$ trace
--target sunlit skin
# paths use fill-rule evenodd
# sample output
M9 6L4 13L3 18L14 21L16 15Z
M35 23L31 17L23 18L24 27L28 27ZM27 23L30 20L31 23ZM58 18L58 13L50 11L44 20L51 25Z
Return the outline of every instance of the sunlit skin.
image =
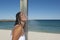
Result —
M20 18L21 16L21 20L22 26L21 24L17 24L14 28L12 32L12 40L18 40L20 37L21 36L24 34L24 30L23 32L24 28L23 30L24 22L26 22L26 17L24 13L22 12L21 11Z
M24 13L22 11L20 15L21 19L21 23L24 24L24 21L25 23L27 19Z

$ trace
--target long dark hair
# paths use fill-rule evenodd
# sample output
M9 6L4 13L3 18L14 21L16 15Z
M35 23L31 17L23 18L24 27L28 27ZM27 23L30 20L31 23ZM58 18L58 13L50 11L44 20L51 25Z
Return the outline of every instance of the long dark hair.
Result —
M21 17L20 16L21 12L19 12L16 14L16 18L15 25L20 24L21 24Z

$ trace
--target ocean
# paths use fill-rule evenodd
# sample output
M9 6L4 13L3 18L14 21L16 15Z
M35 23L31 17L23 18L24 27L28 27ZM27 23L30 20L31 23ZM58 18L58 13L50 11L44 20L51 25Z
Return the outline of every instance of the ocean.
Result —
M55 33L60 33L60 20L29 20L28 23L28 31L31 31L42 32ZM0 29L6 29L10 30L14 27L14 23L16 22L0 22Z

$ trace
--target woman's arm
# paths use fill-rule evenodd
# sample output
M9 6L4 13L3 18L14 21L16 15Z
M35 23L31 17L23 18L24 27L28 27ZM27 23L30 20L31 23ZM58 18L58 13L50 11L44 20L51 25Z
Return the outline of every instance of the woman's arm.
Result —
M22 33L22 26L20 25L16 25L12 32L12 40L18 40Z

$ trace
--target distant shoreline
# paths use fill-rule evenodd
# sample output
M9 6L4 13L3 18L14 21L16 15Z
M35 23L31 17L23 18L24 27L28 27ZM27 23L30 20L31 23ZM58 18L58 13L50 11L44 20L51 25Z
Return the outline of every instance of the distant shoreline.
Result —
M7 20L3 19L5 20L0 20L0 22L15 22L15 20ZM36 20L36 19L33 21L47 21L49 20L47 19L43 20L39 19L41 20ZM59 20L55 19L55 20L52 19L48 21L50 21L60 21L60 18ZM28 21L30 21L29 19Z
M0 20L0 22L15 22L15 20Z

